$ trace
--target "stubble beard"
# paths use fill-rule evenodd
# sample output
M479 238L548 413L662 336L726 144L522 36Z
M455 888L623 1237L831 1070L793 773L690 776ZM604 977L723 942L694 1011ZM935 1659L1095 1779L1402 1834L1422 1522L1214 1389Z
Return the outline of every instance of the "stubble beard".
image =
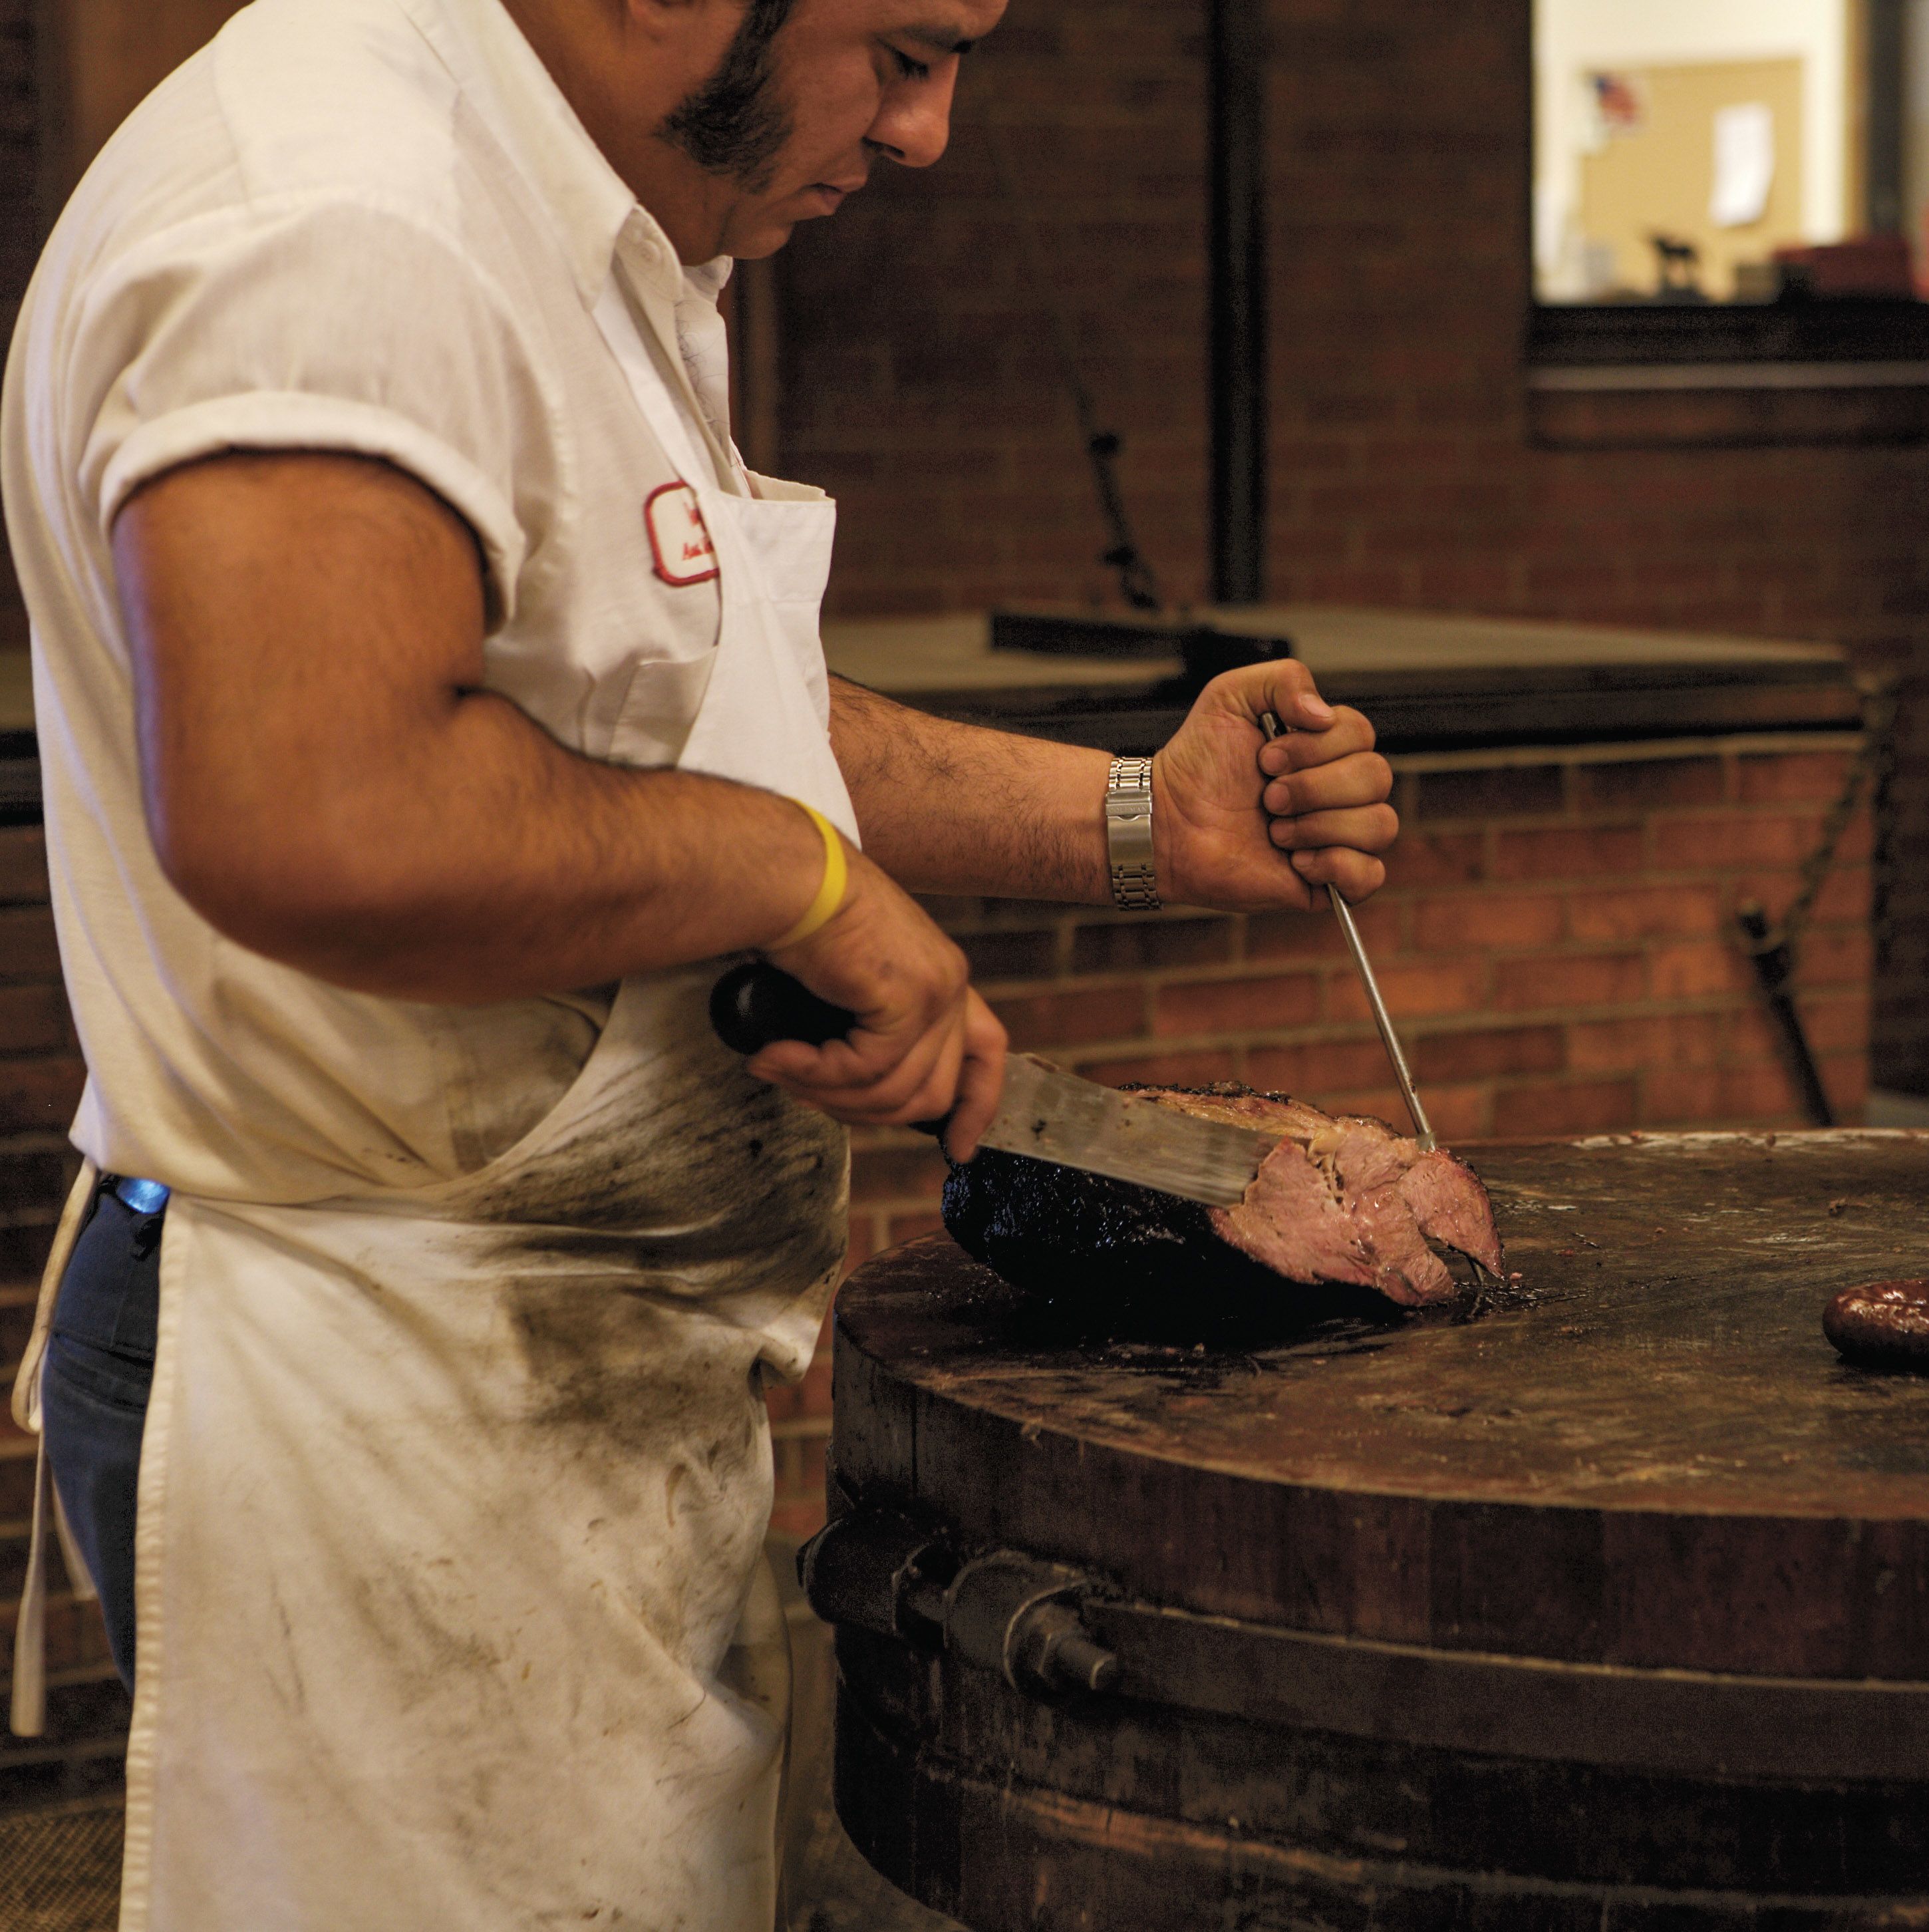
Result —
M778 92L772 43L795 4L795 0L748 0L745 17L716 73L685 98L660 126L658 136L688 154L704 172L730 181L749 194L765 193L774 182L778 160L793 131L793 116Z

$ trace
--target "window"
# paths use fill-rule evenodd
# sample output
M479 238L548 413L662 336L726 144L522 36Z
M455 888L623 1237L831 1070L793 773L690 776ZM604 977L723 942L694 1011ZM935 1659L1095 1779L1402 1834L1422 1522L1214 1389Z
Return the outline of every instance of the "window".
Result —
M1534 360L1546 362L1886 362L1896 383L1929 381L1901 365L1929 358L1929 0L1534 0Z

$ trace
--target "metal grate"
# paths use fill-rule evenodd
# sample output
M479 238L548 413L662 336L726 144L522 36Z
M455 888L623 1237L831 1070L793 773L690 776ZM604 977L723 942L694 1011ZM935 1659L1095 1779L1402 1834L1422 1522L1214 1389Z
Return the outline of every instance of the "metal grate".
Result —
M0 1817L0 1926L9 1932L112 1932L118 1922L123 1833L122 1808L118 1793L112 1800Z

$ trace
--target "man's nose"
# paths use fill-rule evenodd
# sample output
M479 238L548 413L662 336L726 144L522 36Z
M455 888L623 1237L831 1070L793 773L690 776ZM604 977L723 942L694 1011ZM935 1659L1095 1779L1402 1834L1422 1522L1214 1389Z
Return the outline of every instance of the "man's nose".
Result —
M955 61L947 68L915 83L889 90L867 137L869 146L902 165L926 168L939 160L948 146L957 75Z

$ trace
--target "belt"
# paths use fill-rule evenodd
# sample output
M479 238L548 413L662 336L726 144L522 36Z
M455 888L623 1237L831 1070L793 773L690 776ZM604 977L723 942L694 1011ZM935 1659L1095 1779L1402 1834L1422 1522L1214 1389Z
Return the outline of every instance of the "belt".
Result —
M171 1192L166 1185L152 1180L104 1174L101 1178L102 1190L110 1192L130 1210L143 1214L160 1214L166 1208Z

